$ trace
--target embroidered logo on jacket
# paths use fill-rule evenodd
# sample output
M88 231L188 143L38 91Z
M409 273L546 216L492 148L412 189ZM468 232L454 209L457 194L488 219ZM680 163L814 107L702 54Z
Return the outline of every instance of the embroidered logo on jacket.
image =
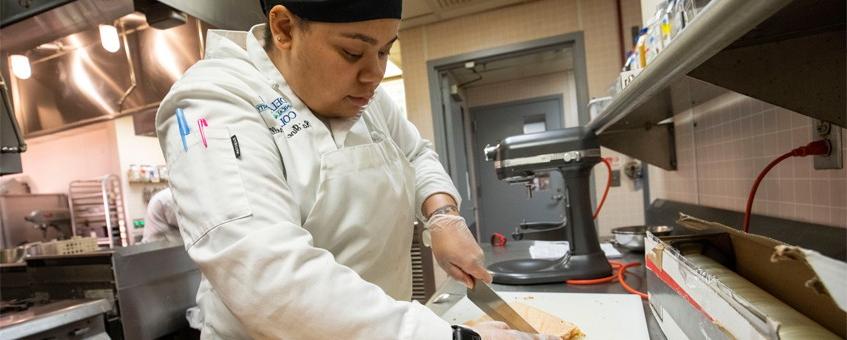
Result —
M258 98L262 101L254 106L260 114L269 111L274 120L279 122L279 125L268 129L274 134L283 132L283 128L291 123L299 115L292 109L292 105L286 101L283 97L278 97L268 104L264 103L263 99L260 97Z

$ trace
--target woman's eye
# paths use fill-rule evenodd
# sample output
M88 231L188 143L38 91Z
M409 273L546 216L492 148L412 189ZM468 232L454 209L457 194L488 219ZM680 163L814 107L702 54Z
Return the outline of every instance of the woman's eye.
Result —
M343 50L344 53L347 57L352 58L358 58L362 56L362 54L359 54L353 53L347 50Z

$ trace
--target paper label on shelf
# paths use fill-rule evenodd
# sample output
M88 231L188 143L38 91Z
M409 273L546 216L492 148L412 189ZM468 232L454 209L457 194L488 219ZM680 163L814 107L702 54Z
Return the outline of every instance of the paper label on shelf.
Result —
M621 86L621 90L622 90L629 86L636 77L642 70L643 69L636 69L638 70L634 70L621 72L620 76Z

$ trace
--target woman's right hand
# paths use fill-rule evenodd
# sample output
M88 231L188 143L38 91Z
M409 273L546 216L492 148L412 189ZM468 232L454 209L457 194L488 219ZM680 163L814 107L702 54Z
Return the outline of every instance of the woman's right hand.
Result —
M498 321L488 321L484 322L478 323L471 328L479 334L483 340L560 340L561 337L549 335L535 334L526 333L511 329L509 327L506 323Z

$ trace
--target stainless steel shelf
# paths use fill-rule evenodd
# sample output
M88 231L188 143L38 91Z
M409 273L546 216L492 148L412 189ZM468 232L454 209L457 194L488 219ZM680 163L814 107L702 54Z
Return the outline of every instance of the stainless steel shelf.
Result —
M676 169L672 121L669 121L683 96L688 103L707 99L711 93L708 89L698 92L698 79L810 116L846 127L845 110L845 37L844 32L845 2L841 0L776 0L760 1L738 0L713 0L701 14L692 22L625 88L613 100L601 114L587 125L597 132L602 145L669 170Z

